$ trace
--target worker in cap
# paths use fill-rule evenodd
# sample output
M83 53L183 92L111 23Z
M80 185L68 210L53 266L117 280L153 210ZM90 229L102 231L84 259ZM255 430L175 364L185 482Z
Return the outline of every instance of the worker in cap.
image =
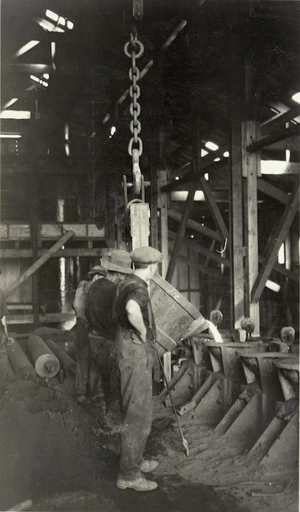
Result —
M88 273L89 280L81 280L76 290L74 301L72 306L76 314L75 339L76 361L76 400L81 403L86 403L90 402L89 395L97 394L98 376L97 368L91 359L91 351L88 336L89 332L88 327L88 322L85 314L86 302L89 289L93 283L107 275L107 270L101 265L96 265Z
M155 460L143 460L143 453L150 433L152 421L152 372L155 355L153 345L156 338L156 328L149 293L149 285L156 272L158 263L162 258L162 254L157 250L151 247L141 247L134 250L129 254L135 267L133 273L125 278L123 282L119 284L115 302L115 313L118 323L115 374L117 378L121 397L123 417L123 425L121 437L120 469L116 484L119 489L133 489L137 491L153 491L157 486L156 482L146 479L142 474L154 471L158 465Z
M88 323L89 333L89 339L92 359L95 363L100 373L106 408L106 424L114 428L117 422L120 421L120 414L116 390L112 380L112 368L114 359L117 324L112 314L113 305L118 283L122 281L127 275L132 273L131 265L132 263L129 253L121 249L113 249L107 258L102 258L101 263L105 273L105 277L98 279L90 286L87 297L85 312Z

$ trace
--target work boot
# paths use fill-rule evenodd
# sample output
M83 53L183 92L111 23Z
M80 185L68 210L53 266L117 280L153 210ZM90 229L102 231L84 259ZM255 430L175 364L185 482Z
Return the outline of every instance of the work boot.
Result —
M142 465L141 463L140 471L144 473L150 473L154 471L158 467L159 463L158 461L152 460L143 460Z
M133 480L127 480L120 478L118 478L116 484L117 488L124 490L125 489L133 489L133 490L142 492L145 491L151 491L156 489L157 487L157 483L153 481L145 479L146 478L140 477Z

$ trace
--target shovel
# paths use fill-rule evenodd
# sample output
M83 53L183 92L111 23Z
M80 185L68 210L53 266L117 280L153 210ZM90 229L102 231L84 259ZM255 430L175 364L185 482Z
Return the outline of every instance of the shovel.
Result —
M173 400L173 399L165 373L162 362L159 356L157 351L155 349L159 362L162 372L166 385L170 399L170 400L172 407L176 420L179 430L182 442L185 452L186 456L189 456L189 446L187 441L183 434L183 433L178 417Z

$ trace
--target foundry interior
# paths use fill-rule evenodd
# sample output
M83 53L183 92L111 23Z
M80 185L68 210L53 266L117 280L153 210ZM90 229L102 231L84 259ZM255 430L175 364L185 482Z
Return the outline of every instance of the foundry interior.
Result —
M296 512L298 508L299 380L299 239L300 3L285 0L1 0L1 237L0 414L0 509L40 511L156 512ZM155 344L159 362L153 387L153 423L145 454L160 463L152 476L159 488L148 493L116 488L120 450L120 426L111 426L106 417L103 392L97 366L90 361L89 379L98 379L98 391L91 399L77 400L76 385L78 316L73 307L78 284L88 280L95 266L105 267L115 250L130 252L148 245L163 254L157 272L151 280L149 293L157 330Z

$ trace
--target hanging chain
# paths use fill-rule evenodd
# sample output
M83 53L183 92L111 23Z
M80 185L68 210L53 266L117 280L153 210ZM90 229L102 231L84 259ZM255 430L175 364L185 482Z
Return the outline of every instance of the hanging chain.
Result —
M139 135L141 131L141 123L138 118L141 112L141 107L138 101L140 94L140 88L138 84L138 81L140 77L140 72L135 61L143 55L144 47L142 43L137 39L137 35L130 34L130 40L125 44L124 49L125 54L131 59L131 67L129 70L129 77L132 84L129 89L129 94L131 99L130 108L130 113L132 117L130 124L130 130L132 134L132 137L129 142L128 149L128 153L132 158L133 170L134 190L136 194L140 194L142 178L139 162L139 159L143 152L143 143Z

